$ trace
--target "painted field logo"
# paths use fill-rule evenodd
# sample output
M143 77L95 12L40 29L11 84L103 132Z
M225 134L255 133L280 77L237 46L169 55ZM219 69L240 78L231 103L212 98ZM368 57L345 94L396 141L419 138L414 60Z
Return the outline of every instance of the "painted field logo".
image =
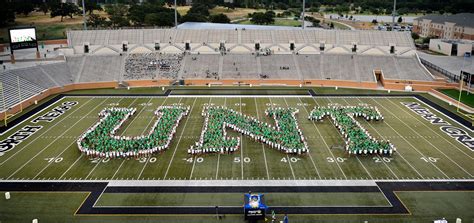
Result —
M47 122L51 122L55 119L63 114L74 106L78 104L78 102L76 101L67 101L65 102L64 102L60 105L56 107L51 111L43 115L36 118L31 121L32 123L36 123L44 121Z
M12 149L23 141L25 140L43 127L44 126L32 126L26 125L28 126L25 126L21 129L17 131L10 136L4 140L0 141L0 152L4 153Z
M474 139L466 131L461 128L452 125L441 118L432 113L429 109L423 107L419 104L415 102L400 102L404 105L411 110L419 115L432 124L437 125L441 125L440 130L449 136L455 139L460 143L467 147L472 151L474 151Z
M369 121L376 121L383 120L383 117L376 107L362 106L347 106L333 105L326 107L318 107L312 110L309 117L310 120L321 120L326 116L330 116L332 121L339 131L344 137L346 146L345 150L350 154L381 154L390 155L396 150L393 144L388 141L378 140L371 136L355 118L358 117L362 117Z

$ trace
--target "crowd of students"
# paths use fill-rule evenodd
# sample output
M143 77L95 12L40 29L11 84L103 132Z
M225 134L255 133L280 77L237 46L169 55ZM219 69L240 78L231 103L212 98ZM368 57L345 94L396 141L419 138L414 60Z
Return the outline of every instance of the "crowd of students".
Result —
M312 110L309 117L310 120L320 120L326 116L330 116L333 122L339 131L344 137L346 146L345 149L350 154L373 154L390 155L397 149L387 140L379 140L371 136L369 132L354 118L358 117L362 117L369 121L374 121L383 120L383 117L376 107L362 106L343 106L335 105L337 106L319 107Z
M125 69L124 78L128 80L156 79L158 76L162 78L171 79L176 79L178 75L179 70L181 66L181 62L183 58L183 54L162 54L154 52L153 53L133 54L128 55L125 61Z
M136 113L136 108L109 108L102 110L99 114L100 119L98 123L86 131L77 141L78 149L88 156L112 158L119 157L130 157L147 156L166 149L169 147L171 140L176 132L176 128L183 117L187 115L189 111L189 107L177 106L161 106L155 112L157 119L148 133L137 136L122 136L117 134L125 122Z
M288 154L301 154L308 151L308 147L294 115L298 112L296 109L281 108L281 107L269 109L265 111L266 115L275 118L276 126L269 125L268 123L262 122L253 117L242 114L232 109L221 106L204 107L202 114L205 118L205 123L203 127L199 141L188 150L188 154L217 153L232 153L240 148L240 139L236 137L229 137L225 129L228 128L250 137L256 141L265 143L271 147Z

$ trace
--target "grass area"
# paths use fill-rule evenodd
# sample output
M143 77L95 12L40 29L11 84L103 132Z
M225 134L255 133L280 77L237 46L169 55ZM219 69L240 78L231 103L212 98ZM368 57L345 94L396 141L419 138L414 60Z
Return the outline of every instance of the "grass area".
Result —
M294 20L291 18L285 19L279 18L275 18L275 22L273 24L269 24L269 25L276 26L289 26L296 27L301 26L301 22L297 21L298 20ZM245 20L238 23L239 24L247 24L245 25L254 24L250 20Z
M223 219L218 220L212 215L191 216L185 215L137 216L74 216L75 212L87 195L86 193L63 193L59 192L49 193L32 193L12 192L12 200L0 199L0 207L2 207L2 211L0 211L0 218L4 223L17 222L31 222L31 220L36 218L41 222L147 222L153 221L154 222L221 222L225 223L229 222L243 222L243 215L226 215ZM470 192L398 192L397 194L410 211L412 215L373 215L369 216L365 215L289 215L290 222L346 222L350 223L354 222L362 222L367 219L370 222L431 222L436 219L444 217L450 222L454 222L457 217L461 218L465 222L470 222L474 217L472 210L472 201L474 198L474 193ZM282 220L282 215L277 213L278 220Z
M469 154L470 150L401 104L401 102L417 102L414 98L340 97L253 97L228 97L224 96L210 97L82 97L72 96L63 99L55 104L57 105L65 101L76 101L80 103L52 122L40 122L42 129L0 157L0 179L79 179L83 180L102 179L131 180L136 179L151 180L174 179L188 180L211 179L246 179L250 180L263 179L395 179L447 179L456 179L471 178L469 174L474 171ZM242 136L242 151L227 155L208 155L196 157L189 156L186 150L198 140L204 120L201 114L203 107L209 103L226 106L274 125L273 120L265 115L264 111L269 105L298 108L297 120L311 150L310 154L298 156L289 156ZM138 109L136 116L124 125L123 135L138 135L146 131L146 126L153 121L153 112L162 104L169 105L175 103L180 103L191 106L190 114L179 125L168 151L147 158L133 159L88 159L80 155L75 140L90 126L97 122L97 113L106 107L114 106L125 107L134 107ZM360 121L374 137L388 139L399 149L395 155L384 160L373 156L350 157L344 150L330 148L342 146L344 142L336 129L329 120L315 123L307 119L308 113L314 106L332 104L355 105L366 103L378 107L386 119L382 122L372 122ZM13 132L26 124L30 124L28 120L11 130ZM0 135L0 141L8 137L11 133ZM436 163L424 161L431 156ZM53 106L37 115L43 114L51 110ZM236 162L236 157L240 159L249 162ZM234 132L229 131L230 136L238 136ZM60 159L56 162L51 162L51 158ZM445 116L434 111L440 118Z
M461 94L461 101L462 103L471 107L474 107L474 94L468 92L463 90ZM456 100L457 102L459 99L459 90L453 89L441 89L439 91L448 96Z
M66 37L65 33L67 29L78 29L82 28L83 24L83 17L80 15L72 18L68 17L64 17L62 23L60 17L51 18L49 13L45 14L41 12L32 12L27 16L21 15L17 15L15 20L15 24L8 27L0 28L0 43L5 43L9 41L8 30L10 28L20 26L35 26L37 29L37 36L38 40L63 39L67 38ZM99 14L102 16L106 16L106 13L103 11L94 11L95 14Z
M243 197L242 193L103 193L95 206L243 206ZM382 193L265 193L265 203L269 206L359 206L384 206L389 204Z

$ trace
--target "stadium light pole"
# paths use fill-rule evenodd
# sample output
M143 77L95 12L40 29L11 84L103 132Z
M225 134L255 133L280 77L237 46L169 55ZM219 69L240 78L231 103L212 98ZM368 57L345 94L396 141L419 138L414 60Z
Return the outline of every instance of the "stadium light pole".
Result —
M5 103L5 100L3 88L3 84L4 83L0 82L0 90L1 96L4 112L4 126L7 126L7 111Z
M175 29L177 29L178 22L177 21L177 0L174 0L174 5L175 13L174 11L175 17Z
M85 0L82 0L82 6L83 16L84 30L87 30L86 19L85 3Z
M302 5L302 29L306 28L305 27L305 0L303 0Z
M392 25L396 24L395 23L396 9L396 0L394 0L393 8L392 17Z

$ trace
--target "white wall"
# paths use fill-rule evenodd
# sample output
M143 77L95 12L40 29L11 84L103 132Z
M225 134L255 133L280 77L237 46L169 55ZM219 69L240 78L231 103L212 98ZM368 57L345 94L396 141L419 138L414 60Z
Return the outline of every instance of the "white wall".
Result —
M432 39L430 40L429 49L432 51L447 55L450 55L451 53L452 48L452 44L443 42L439 39Z

